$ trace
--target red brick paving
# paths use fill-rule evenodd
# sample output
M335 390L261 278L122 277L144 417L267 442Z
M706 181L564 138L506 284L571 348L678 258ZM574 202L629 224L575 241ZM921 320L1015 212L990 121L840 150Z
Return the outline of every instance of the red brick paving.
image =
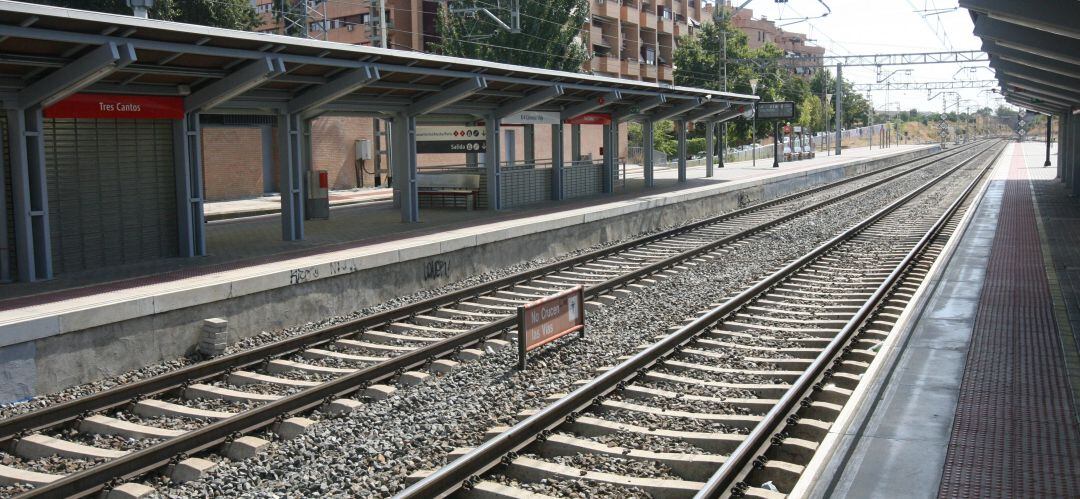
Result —
M1053 316L1053 306L1043 262L1030 188L1020 147L1015 147L971 342L938 497L1080 497L1080 438L1059 339Z

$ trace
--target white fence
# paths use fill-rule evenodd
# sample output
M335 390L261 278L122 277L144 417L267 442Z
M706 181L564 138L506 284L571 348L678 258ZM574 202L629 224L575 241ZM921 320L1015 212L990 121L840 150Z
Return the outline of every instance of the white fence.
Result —
M877 124L869 126L840 131L844 147L864 147L872 143L876 145L881 144L881 137L889 124ZM772 159L774 147L770 144L753 147L737 148L729 148L724 156L726 162L750 161L754 159ZM802 145L796 141L796 146L811 148L819 153L835 149L835 131L828 132L817 132L810 137L804 136ZM785 136L784 141L778 148L781 154L789 151L790 145ZM895 142L895 133L892 141Z

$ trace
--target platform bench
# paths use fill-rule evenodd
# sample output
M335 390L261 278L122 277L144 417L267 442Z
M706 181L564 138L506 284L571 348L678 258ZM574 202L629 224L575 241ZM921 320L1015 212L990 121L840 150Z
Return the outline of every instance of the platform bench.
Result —
M476 208L479 195L480 176L473 174L417 174L417 193L419 197L431 197L450 198L464 197L466 209L471 211Z

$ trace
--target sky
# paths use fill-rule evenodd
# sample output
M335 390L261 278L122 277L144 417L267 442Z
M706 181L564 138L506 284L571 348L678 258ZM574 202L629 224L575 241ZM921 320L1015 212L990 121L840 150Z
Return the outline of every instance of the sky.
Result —
M973 24L967 9L958 8L957 0L823 0L832 11L827 17L798 22L801 18L818 16L827 11L818 0L789 0L785 3L778 3L774 0L752 0L746 8L753 9L755 19L764 16L783 26L785 30L808 34L812 43L826 48L828 55L854 55L935 52L958 50L980 50L980 40L972 34ZM880 77L876 67L844 67L844 77L856 83L872 83L899 69L886 81L897 82L937 82L959 80L994 80L994 74L986 62L958 64L928 64L905 66L882 66ZM861 92L870 98L876 109L905 110L916 108L922 111L942 111L942 97L937 95L931 103L926 90L890 91ZM1003 102L998 95L978 89L960 89L961 109L971 106L995 108ZM947 95L949 106L955 109L955 95ZM937 15L924 15L918 11L941 11L947 11ZM745 0L731 0L737 6Z

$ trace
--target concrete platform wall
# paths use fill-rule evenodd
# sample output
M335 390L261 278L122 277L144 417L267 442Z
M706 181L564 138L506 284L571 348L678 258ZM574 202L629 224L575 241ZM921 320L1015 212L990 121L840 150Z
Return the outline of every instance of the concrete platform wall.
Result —
M577 224L555 223L556 228L513 237L514 229L496 229L494 233L476 235L472 243L442 242L441 252L412 258L406 250L387 252L386 259L362 269L349 268L350 260L322 267L323 276L311 280L303 277L315 267L294 269L291 284L245 294L235 281L226 295L207 303L141 316L12 344L0 349L0 404L96 380L194 352L200 333L202 319L218 316L229 320L229 342L269 331L345 314L407 294L443 285L478 274L539 257L549 258L601 243L623 239L641 232L731 210L824 183L932 153L936 149L925 149L883 158L747 182L742 185L723 183L625 201L585 214ZM154 301L171 299L167 294Z

